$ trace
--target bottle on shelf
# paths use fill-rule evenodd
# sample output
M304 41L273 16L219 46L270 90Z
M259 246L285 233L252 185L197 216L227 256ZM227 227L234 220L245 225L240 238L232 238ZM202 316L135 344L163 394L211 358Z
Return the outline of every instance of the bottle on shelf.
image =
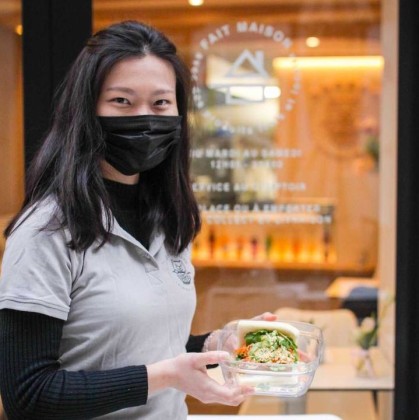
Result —
M216 237L215 232L213 228L211 228L209 232L208 238L209 258L214 260L216 248Z

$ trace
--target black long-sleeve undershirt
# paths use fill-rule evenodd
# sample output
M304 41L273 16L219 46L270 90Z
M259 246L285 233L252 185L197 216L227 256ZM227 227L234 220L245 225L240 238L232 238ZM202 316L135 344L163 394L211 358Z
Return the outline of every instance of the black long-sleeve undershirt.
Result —
M59 349L64 321L41 314L4 309L0 311L0 389L4 407L9 419L35 420L44 419L88 419L124 408L146 404L148 391L147 372L145 366L133 366L103 371L68 371L60 369L59 358ZM187 351L200 351L207 334L200 336L191 336L187 346Z
M64 321L41 314L4 309L0 311L0 387L4 407L9 419L88 419L124 408L146 403L148 390L146 366L133 366L110 370L90 372L84 371L73 372L60 369L59 359L59 347Z

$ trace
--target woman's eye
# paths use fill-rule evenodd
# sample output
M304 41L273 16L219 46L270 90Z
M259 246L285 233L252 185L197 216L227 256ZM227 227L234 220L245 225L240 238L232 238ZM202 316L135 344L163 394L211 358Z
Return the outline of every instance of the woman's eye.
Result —
M155 103L156 106L165 106L170 104L170 102L168 100L164 99L159 99L161 100L157 100Z
M131 103L128 100L128 99L121 97L116 97L118 98L114 98L110 101L113 102L115 102L119 104L128 105Z

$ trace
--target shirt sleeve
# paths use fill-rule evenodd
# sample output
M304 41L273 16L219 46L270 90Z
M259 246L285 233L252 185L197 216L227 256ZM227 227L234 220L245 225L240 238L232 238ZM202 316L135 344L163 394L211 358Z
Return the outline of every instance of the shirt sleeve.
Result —
M202 352L203 346L206 339L211 333L205 333L207 334L199 335L190 335L188 341L186 345L186 351L189 352ZM207 369L212 369L218 367L218 364L213 364L209 365L206 365Z
M188 341L186 345L186 351L189 352L201 352L203 348L204 343L206 339L210 334L211 333L205 333L207 334L199 335L190 335Z
M86 419L107 414L124 408L146 404L148 391L147 371L145 366L133 366L103 371L68 371L60 369L59 356L59 347L64 321L41 314L4 309L0 311L0 390L5 410L10 419L59 419L63 420L78 419Z
M39 210L30 215L7 239L2 264L0 288L0 309L6 308L23 311L39 313L63 320L67 320L71 301L71 291L73 279L77 276L78 263L75 257L76 253L67 246L66 232L62 229L43 229L47 220L46 216Z

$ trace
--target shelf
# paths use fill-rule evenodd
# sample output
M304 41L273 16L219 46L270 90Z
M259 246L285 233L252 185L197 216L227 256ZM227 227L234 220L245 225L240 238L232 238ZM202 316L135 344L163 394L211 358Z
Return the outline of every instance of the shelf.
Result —
M260 261L213 261L192 259L193 265L197 268L220 268L243 269L265 269L307 271L332 271L354 273L371 273L375 270L373 266L360 266L331 263L314 263L292 262L282 262Z
M316 204L273 204L257 205L256 203L257 210L249 211L233 211L228 208L221 212L216 205L215 210L211 211L205 210L201 212L203 220L209 225L227 225L231 226L254 225L262 226L267 225L275 226L292 224L307 225L328 225L332 224L334 208L332 205ZM302 209L306 211L299 211Z

